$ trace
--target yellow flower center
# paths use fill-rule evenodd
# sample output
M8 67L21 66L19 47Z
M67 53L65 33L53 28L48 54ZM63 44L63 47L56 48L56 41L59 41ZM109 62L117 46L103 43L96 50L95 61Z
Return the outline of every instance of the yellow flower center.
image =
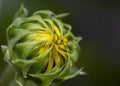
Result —
M64 63L67 59L67 54L69 50L68 46L67 45L68 41L67 40L61 33L57 26L54 25L53 30L53 31L51 30L50 32L48 29L44 29L34 30L32 32L38 35L36 36L35 36L33 40L45 40L45 42L41 48L39 50L37 54L39 55L45 52L46 51L52 46L52 48L49 54L48 58L49 60L48 59L48 64L46 70L47 71L48 71L56 66L58 66L59 63L59 67L64 64Z

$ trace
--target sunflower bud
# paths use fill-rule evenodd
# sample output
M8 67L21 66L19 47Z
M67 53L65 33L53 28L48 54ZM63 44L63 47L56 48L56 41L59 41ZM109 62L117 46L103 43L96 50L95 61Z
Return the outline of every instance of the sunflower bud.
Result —
M15 18L12 24L8 27L7 32L7 39L8 45L6 46L2 46L3 50L5 56L4 57L5 61L12 64L17 70L16 82L21 86L23 86L23 82L19 79L18 75L19 76L25 80L31 80L42 86L49 86L54 80L54 82L59 81L63 81L73 77L81 73L81 69L78 70L74 65L78 59L80 51L80 47L78 44L81 38L80 37L76 37L72 34L70 25L62 22L60 19L61 18L67 15L68 14L65 14L55 15L52 11L48 10L43 10L35 12L32 16L28 17L27 18L27 13L26 9L22 6L21 6L20 10L15 16Z

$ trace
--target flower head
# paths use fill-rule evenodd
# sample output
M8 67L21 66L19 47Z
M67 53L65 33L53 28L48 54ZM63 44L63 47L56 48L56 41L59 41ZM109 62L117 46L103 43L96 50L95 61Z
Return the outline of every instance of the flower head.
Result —
M73 77L79 74L81 70L75 69L74 64L77 60L79 56L80 51L80 47L78 44L81 38L80 37L76 37L72 34L71 30L71 26L61 21L60 18L66 15L67 14L55 15L52 11L48 10L43 10L35 12L32 16L28 17L26 15L26 11L24 7L22 6L19 12L16 14L15 19L12 24L8 27L7 32L8 45L5 47L3 47L5 55L4 60L12 64L16 67L18 74L16 75L20 76L26 80L32 80L38 84L40 84L44 86L46 86L50 85L53 81L58 80L58 81L63 80L65 80ZM16 79L17 83L20 85L23 83L17 78Z

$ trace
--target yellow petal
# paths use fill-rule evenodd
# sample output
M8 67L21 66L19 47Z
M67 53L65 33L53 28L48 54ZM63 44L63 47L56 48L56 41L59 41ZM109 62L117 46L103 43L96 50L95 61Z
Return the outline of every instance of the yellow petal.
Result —
M44 46L42 47L38 53L39 54L44 53L47 49L48 51L48 47L49 48L51 43L50 42L46 42Z
M47 30L43 30L38 29L34 30L30 30L33 32L39 34L48 34L48 31Z
M65 46L67 45L68 41L66 38L63 38L63 42Z
M53 56L55 61L55 65L56 63L57 65L60 60L59 55L58 57L58 53L55 46L56 46L55 44L52 50L53 50Z
M60 36L61 35L59 30L57 26L54 26L55 33L56 33L59 38Z
M53 60L52 53L50 52L48 65L46 71L48 71L53 67L53 63L54 61Z
M65 60L66 62L67 60L67 56L65 51L64 53L64 51L60 49L56 46L57 51L62 55Z

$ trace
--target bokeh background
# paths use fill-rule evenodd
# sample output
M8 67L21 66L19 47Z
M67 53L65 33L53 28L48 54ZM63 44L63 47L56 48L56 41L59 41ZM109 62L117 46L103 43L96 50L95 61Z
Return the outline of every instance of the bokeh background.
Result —
M66 17L63 21L68 23L72 25L72 31L76 36L80 36L84 37L80 44L81 46L82 51L77 65L80 67L84 66L85 67L84 71L87 72L87 75L79 76L73 79L68 80L63 83L60 84L60 86L120 86L120 1L118 0L0 0L0 45L2 45L6 44L6 37L5 33L6 29L11 22L12 22L12 18L19 8L21 3L25 3L24 4L29 11L29 15L32 15L33 12L39 10L44 10L48 9L51 10L57 14L61 13L66 12L70 13L70 16ZM0 74L2 73L6 65L6 64L3 59L3 55L0 49Z

